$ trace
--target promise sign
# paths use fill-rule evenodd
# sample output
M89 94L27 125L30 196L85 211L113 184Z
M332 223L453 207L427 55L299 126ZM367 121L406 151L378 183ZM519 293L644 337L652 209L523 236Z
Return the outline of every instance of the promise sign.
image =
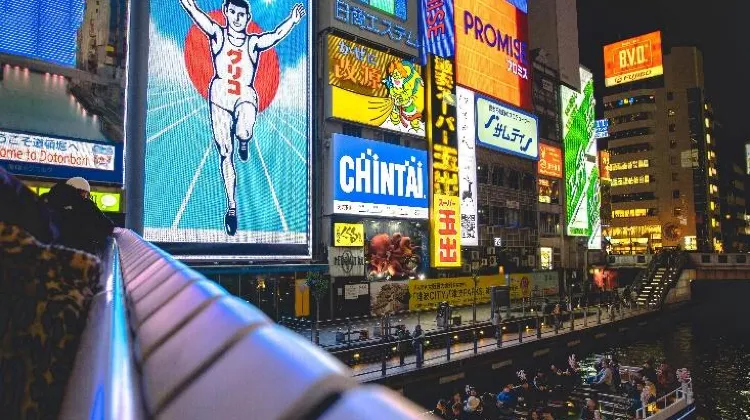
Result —
M428 122L427 126L432 174L430 192L431 198L430 203L432 211L431 218L431 265L436 268L461 267L461 230L459 188L458 141L456 129L456 94L453 61L437 56L430 56L428 63L428 72L429 76L427 86L428 102Z
M604 47L605 73L605 85L609 87L662 75L663 71L662 43L660 31L650 33L608 45Z

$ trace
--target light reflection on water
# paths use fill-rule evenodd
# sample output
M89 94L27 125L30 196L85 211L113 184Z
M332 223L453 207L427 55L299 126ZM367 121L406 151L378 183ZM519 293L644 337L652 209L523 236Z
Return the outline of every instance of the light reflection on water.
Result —
M713 296L706 302L699 303L688 309L690 317L676 324L674 328L638 341L612 347L606 353L616 355L623 365L640 366L649 356L658 361L666 358L675 369L684 367L689 368L693 381L699 419L750 419L750 326L747 320L746 303L741 300L747 293L737 293L738 287L734 286L719 294ZM588 355L583 364L593 363L593 355ZM738 288L747 290L749 285L742 285Z

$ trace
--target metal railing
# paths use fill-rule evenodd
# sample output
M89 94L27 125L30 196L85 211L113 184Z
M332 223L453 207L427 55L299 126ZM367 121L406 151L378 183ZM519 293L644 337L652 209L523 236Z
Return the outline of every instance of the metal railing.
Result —
M132 342L129 331L120 265L118 246L111 240L102 258L102 273L100 281L103 290L93 297L89 311L86 327L82 335L72 372L67 385L59 418L64 419L130 419L135 420L145 418L140 391L140 380L136 372L131 350Z
M414 337L403 340L383 338L379 343L333 350L330 353L354 369L354 376L361 379L382 377L398 374L428 366L433 366L459 359L472 357L502 348L521 344L527 341L545 339L578 330L615 322L651 312L656 308L640 306L621 307L619 311L610 310L610 305L596 305L590 307L576 308L572 311L561 314L557 319L552 315L538 315L505 320L496 326L488 322L460 327L428 331L423 335L421 354Z
M669 419L672 415L677 414L671 411L678 411L689 406L693 401L692 379L689 379L679 387L657 399L654 403L651 403L645 407L642 407L636 411L636 419L663 420ZM656 410L649 410L649 406L655 409Z

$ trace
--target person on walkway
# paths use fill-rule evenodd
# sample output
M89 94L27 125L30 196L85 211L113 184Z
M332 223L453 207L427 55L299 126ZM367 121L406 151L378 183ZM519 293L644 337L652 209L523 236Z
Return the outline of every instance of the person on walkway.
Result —
M598 377L591 385L598 388L604 388L608 390L613 390L613 375L610 360L604 360L603 364L603 368Z
M405 326L399 326L397 333L397 337L398 341L397 348L399 354L399 358L400 366L405 366L405 358L408 351L407 347L408 345L408 341L406 341L410 339L410 334Z
M562 325L561 312L561 307L560 303L557 303L554 307L552 313L554 320L556 329L560 329Z
M602 420L601 413L597 408L597 403L594 399L586 398L586 405L583 410L580 417L581 420Z
M89 183L82 177L74 177L65 182L58 183L46 194L42 197L52 211L54 221L60 231L59 244L95 254L102 250L108 237L113 233L114 225L110 219L102 213L91 199Z
M513 386L509 384L504 387L502 392L499 393L496 398L498 408L504 411L507 410L512 410L516 407L517 403L517 396L512 392Z
M495 337L499 347L502 341L502 325L501 327L502 319L500 308L496 308L492 320L493 325L495 328Z
M416 358L416 364L417 368L421 368L423 363L424 351L424 334L421 325L417 324L415 328L413 335L413 345L415 350Z

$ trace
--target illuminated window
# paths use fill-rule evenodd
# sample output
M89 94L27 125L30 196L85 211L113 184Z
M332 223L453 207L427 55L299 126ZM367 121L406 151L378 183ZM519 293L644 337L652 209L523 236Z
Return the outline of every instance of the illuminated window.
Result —
M650 237L654 239L661 239L661 233L662 229L661 225L636 225L638 226L615 227L610 227L611 236L614 238L646 238Z
M668 116L675 116L676 113L675 112L673 109L669 109L668 112Z
M638 160L630 161L626 162L612 163L608 165L608 169L610 172L613 171L634 169L643 168L649 168L650 164L649 160L646 159L642 160Z
M613 186L635 185L640 184L645 184L653 182L653 178L649 175L641 175L637 176L614 178L611 181L611 185Z
M716 205L714 201L710 202L710 208L713 212L716 208Z
M672 172L671 177L673 182L674 181L678 181L679 177L678 179L678 173L676 172Z
M539 178L538 181L538 201L544 203L559 204L560 189L558 181Z
M712 218L711 220L711 224L713 228L717 228L719 225L719 224L716 218Z
M673 215L676 216L681 216L682 214L682 208L680 207L675 207L673 210Z
M658 210L654 208L646 209L648 208L637 208L635 209L620 209L612 211L612 217L615 218L643 217L650 216L655 216L658 214Z
M708 134L707 132L706 137L707 144L711 144L711 136L709 132Z
M705 127L708 128L710 127L710 122L708 118L706 117L704 121L705 123Z
M711 194L714 194L718 193L718 187L716 185L712 184L711 184L709 188L709 190Z

